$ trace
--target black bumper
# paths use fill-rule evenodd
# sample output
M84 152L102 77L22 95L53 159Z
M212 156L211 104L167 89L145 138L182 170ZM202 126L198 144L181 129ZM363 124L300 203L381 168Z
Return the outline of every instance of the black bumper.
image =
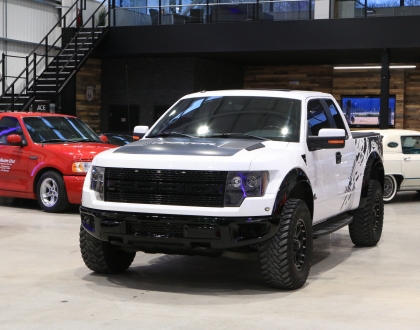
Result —
M279 224L279 217L275 216L247 217L214 217L137 213L104 211L86 208L81 205L80 210L82 225L86 231L100 240L123 246L130 249L152 253L162 253L193 254L198 250L220 251L231 250L260 243L273 237L277 231Z

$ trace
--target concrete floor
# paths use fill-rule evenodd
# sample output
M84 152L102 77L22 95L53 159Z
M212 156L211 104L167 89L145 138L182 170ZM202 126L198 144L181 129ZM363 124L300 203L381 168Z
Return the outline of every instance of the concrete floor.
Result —
M355 248L349 238L347 227L333 234L314 241L314 262L307 282L302 289L290 292L273 290L263 284L258 261L223 258L192 257L138 254L129 270L125 274L106 276L93 274L85 266L80 255L78 243L79 219L77 208L66 214L50 214L42 212L34 201L0 198L0 329L253 329L420 329L420 263L419 259L420 241L420 194L413 192L398 193L396 201L386 205L384 231L379 245L373 248Z

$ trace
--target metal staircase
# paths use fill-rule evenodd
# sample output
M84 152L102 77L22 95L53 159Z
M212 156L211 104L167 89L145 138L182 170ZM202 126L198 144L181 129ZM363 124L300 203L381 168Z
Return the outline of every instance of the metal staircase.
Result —
M3 75L0 80L2 88L0 98L0 112L9 111L28 111L35 101L43 101L53 103L57 101L60 94L71 79L81 68L97 45L105 36L109 29L109 0L105 0L101 4L93 14L87 19L83 25L78 27L81 18L80 13L86 9L86 1L80 0L75 2L29 55L25 57L25 68L13 81L10 86L6 86L6 73L7 59L14 56L2 54L0 62ZM62 32L51 44L50 40L54 38L54 34L60 26L64 28L74 28L74 35L66 39ZM99 11L106 9L100 23L96 17ZM103 6L108 1L108 7ZM108 25L101 25L107 21Z

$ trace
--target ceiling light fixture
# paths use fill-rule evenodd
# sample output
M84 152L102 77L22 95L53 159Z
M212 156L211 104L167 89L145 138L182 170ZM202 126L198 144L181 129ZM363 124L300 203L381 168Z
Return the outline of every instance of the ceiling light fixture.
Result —
M334 69L339 70L351 70L370 69L381 69L381 66L342 66L338 67L334 67ZM416 65L390 65L389 68L392 69L412 69L416 68Z

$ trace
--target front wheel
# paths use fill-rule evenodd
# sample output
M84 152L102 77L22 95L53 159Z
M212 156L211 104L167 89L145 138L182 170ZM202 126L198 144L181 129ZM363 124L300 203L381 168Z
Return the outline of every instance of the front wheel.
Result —
M260 258L264 279L267 284L277 288L290 290L302 287L306 281L310 271L312 256L312 249L313 245L312 238L312 225L311 216L306 204L301 199L290 199L286 202L281 215L279 228L275 236L261 246Z
M353 215L353 220L349 225L349 231L352 242L356 245L369 247L371 246L375 246L380 240L383 227L384 207L382 192L379 182L371 180L369 184L367 198L365 206L356 210Z
M61 212L67 209L71 205L68 201L67 194L63 177L59 173L52 171L48 171L43 174L40 178L37 185L37 199L39 204L44 211L49 212Z
M107 242L102 241L87 233L83 226L80 226L79 240L81 253L83 259L86 266L91 270L98 273L119 273L124 271L129 268L135 257L136 252L129 252L125 251L120 247Z
M397 182L394 176L392 175L386 175L384 179L384 187L383 198L384 202L390 202L395 196L397 192L398 188Z

